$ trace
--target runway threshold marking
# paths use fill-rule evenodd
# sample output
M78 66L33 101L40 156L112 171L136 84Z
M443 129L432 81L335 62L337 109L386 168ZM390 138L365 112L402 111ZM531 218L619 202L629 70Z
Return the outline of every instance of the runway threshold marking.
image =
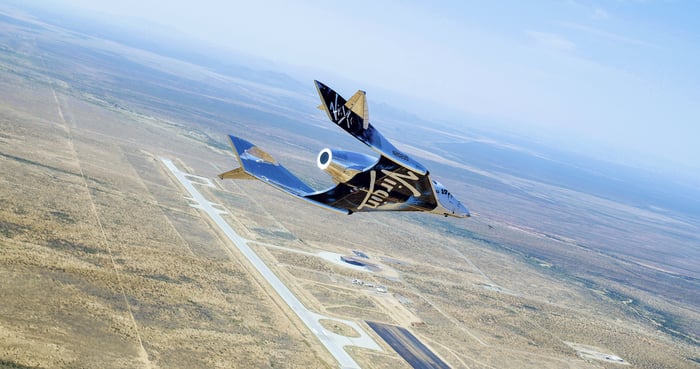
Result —
M195 176L180 171L170 159L160 158L162 162L172 173L190 195L187 199L191 202L190 206L203 210L246 258L257 270L269 284L339 363L341 368L354 369L361 369L360 365L345 351L344 346L355 346L374 350L382 351L381 347L371 338L357 322L325 316L308 310L292 292L248 245L249 242L255 242L246 239L237 234L222 217L226 212L214 206L221 206L210 202L195 188L194 184L209 187L213 187L212 182L207 178ZM346 337L326 330L320 323L321 318L340 322L350 326L359 333L361 337Z

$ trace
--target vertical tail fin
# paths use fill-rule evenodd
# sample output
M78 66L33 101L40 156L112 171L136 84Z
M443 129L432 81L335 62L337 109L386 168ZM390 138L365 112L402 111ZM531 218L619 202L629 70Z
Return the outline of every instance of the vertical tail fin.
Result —
M320 108L325 111L329 119L335 124L382 155L403 166L423 175L427 174L427 169L404 153L399 150L387 140L370 124L369 119L365 92L360 90L356 93L347 101L334 90L322 83L314 80L322 104Z

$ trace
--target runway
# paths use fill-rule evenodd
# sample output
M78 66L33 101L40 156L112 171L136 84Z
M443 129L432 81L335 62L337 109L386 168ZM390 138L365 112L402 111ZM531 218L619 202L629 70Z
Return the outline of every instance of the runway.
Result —
M381 351L380 347L356 322L324 316L308 310L289 289L248 245L251 241L239 236L221 216L226 213L220 206L209 201L196 189L194 185L215 187L208 178L201 177L182 172L169 159L161 158L162 162L172 173L190 195L191 206L205 212L228 238L274 289L285 302L295 313L339 363L341 368L352 368L361 369L359 365L345 350L344 346L354 346ZM338 335L327 330L318 322L322 319L334 320L350 326L359 333L361 337L349 337Z
M415 369L450 369L448 365L405 328L397 326L375 322L367 321L368 325L380 336L402 357Z

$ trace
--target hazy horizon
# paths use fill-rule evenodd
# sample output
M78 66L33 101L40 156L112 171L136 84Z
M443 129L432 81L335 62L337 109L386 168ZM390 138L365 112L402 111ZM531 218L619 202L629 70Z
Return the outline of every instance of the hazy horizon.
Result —
M143 17L27 4L10 0L0 3L0 167L3 173L0 194L0 268L0 295L5 296L0 323L0 367L198 368L203 367L332 367L353 361L352 368L411 366L416 362L395 352L407 350L423 358L435 354L451 367L584 368L626 364L645 369L697 369L700 329L700 279L700 180L688 179L699 174L688 169L678 178L650 145L648 163L617 143L650 144L635 137L611 136L609 143L580 134L581 126L537 123L551 112L532 106L534 124L520 119L512 98L538 99L546 88L566 94L565 85L532 87L531 96L515 90L491 102L485 85L459 86L464 76L408 75L419 59L406 61L394 82L376 74L359 81L355 63L382 68L381 54L364 54L363 35L332 34L344 48L328 46L318 39L316 48L330 53L313 65L284 52L273 57L249 48L238 52L197 35ZM367 89L371 122L384 139L368 148L317 108L320 98L311 79L317 78L348 98L358 88ZM366 169L344 183L315 165L319 153L328 147L373 155ZM303 189L306 194L285 192L269 173L251 181L218 177L251 159L250 154L276 163L277 179ZM457 199L470 210L470 220L419 212L425 196L404 196L411 181L420 193ZM395 345L367 322L414 333L397 341L430 343L429 349ZM410 168L400 168L379 157L388 148L394 157L407 155L427 168L424 178ZM694 149L694 128L670 124L668 132L686 134L674 155ZM365 333L375 338L383 352L346 346ZM349 196L360 200L386 196L387 207L355 209ZM485 90L481 107L461 103L466 87ZM357 211L350 216L303 201L304 196ZM365 273L342 261L346 255L369 259ZM234 135L257 147L238 155ZM502 63L495 63L490 75L510 76ZM536 69L514 57L511 65L536 73ZM255 33L229 35L231 46ZM391 170L407 183L391 186ZM332 60L341 51L351 64ZM545 71L524 79L547 80ZM409 206L401 209L388 203L405 200ZM425 63L425 73L437 73L435 65ZM614 132L610 121L595 128ZM281 40L302 35L291 29ZM426 88L401 90L402 83ZM445 75L464 71L445 68Z
M232 3L205 0L195 5L182 2L140 2L128 0L115 4L81 1L49 0L35 6L98 19L110 18L116 26L131 27L140 22L157 24L165 30L229 50L259 58L297 79L310 76L339 83L341 89L365 89L379 100L430 119L430 109L445 107L434 115L455 125L455 130L475 125L521 135L593 156L652 170L668 170L697 182L700 178L700 146L696 142L700 137L699 76L694 67L700 64L699 29L692 21L694 3L574 1L533 6L510 1L497 4L446 2L440 7L427 9L418 3L384 2L380 5L365 1L329 5L323 2L307 1L293 6L280 1Z

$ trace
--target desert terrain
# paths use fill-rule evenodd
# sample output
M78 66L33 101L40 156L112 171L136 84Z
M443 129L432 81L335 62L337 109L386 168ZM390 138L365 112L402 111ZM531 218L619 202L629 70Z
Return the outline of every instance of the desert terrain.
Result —
M160 160L166 157L187 173L209 179L214 187L197 187L203 195L226 211L225 220L308 309L330 317L355 322L381 345L382 351L349 346L345 349L363 369L411 367L368 326L368 321L405 327L452 368L697 368L700 362L700 218L688 211L642 207L632 191L625 198L594 183L581 187L545 173L535 177L529 169L496 166L495 159L524 152L482 132L447 133L439 127L407 122L424 128L402 137L402 119L378 108L374 125L425 165L475 213L471 219L459 220L412 213L338 215L296 200L256 181L220 181L215 175L237 166L225 136L235 132L264 148L315 187L329 186L331 181L313 165L316 153L326 145L367 152L364 147L326 120L318 105L312 83L249 68L216 68L89 34L15 9L0 8L0 368L337 368L334 358L204 212L192 206L186 191ZM364 252L381 270L363 271L328 260L322 252L351 256L354 249ZM321 322L327 330L350 338L358 334L351 326L327 319ZM427 131L434 139L421 141Z

